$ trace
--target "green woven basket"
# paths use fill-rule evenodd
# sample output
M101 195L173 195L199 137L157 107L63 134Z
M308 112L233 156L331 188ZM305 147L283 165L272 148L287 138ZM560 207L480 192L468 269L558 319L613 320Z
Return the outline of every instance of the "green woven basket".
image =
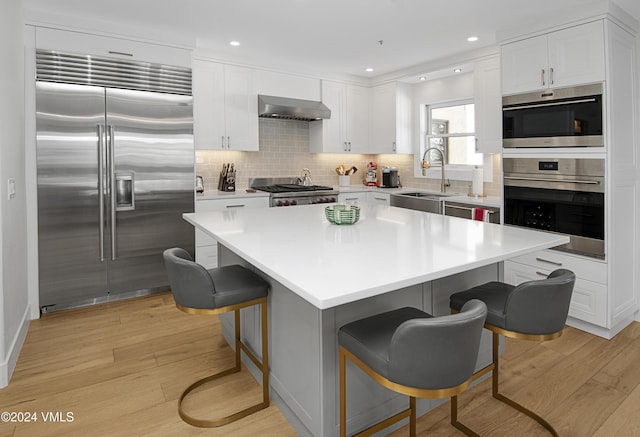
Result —
M335 205L330 205L325 208L325 215L328 221L334 224L341 225L348 225L356 223L359 219L360 213L360 207L353 205L342 205L339 204Z

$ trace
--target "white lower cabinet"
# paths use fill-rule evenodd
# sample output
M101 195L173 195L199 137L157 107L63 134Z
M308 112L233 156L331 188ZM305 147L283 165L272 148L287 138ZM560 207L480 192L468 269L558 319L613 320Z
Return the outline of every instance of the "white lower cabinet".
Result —
M379 204L384 205L390 205L390 193L368 192L367 195L367 200L371 203Z
M367 196L368 192L349 192L345 193L340 193L338 196L338 203L356 204L363 203L368 201Z
M576 283L574 289L569 311L569 316L578 320L602 327L607 329L607 264L596 260L590 260L551 250L546 250L515 258L504 263L504 272L505 282L516 285L526 281L544 278L555 269L564 268L573 271L576 275Z
M364 191L362 192L356 192L340 193L337 200L341 203L355 204L368 203L372 203L384 205L390 205L390 193L383 193L368 191Z
M237 198L197 200L195 203L195 212L223 211L227 209L244 208L265 208L269 207L269 197L254 197L252 198ZM195 234L196 254L196 262L208 269L218 267L218 248L216 240L196 228Z

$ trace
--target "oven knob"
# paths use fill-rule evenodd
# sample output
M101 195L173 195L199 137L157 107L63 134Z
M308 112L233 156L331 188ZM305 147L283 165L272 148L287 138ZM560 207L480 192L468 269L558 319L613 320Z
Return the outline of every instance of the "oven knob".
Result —
M276 206L283 206L283 202L279 200L278 202L277 200Z
M292 200L290 204L294 206L297 205L297 201L296 200Z
M283 204L285 205L283 206L289 206L290 204L291 203L287 200L285 200Z
M329 201L329 203L333 203L337 201L336 200L335 197L332 197L328 199Z

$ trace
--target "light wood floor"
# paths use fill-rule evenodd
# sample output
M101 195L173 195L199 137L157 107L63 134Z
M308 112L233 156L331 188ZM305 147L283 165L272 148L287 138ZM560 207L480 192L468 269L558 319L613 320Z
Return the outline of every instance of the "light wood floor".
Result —
M31 323L28 335L9 386L0 390L0 411L36 413L38 421L29 423L0 423L0 436L172 436L195 435L226 436L292 436L297 434L274 405L238 422L216 429L199 429L183 423L177 413L177 399L184 388L197 379L229 366L233 359L232 352L222 338L217 317L188 315L176 310L169 293L163 293L139 299L50 314ZM640 436L640 324L634 323L610 342L568 327L560 339L544 343L508 341L501 372L501 389L506 394L539 412L555 426L562 436ZM546 436L545 431L527 417L517 413L490 396L490 381L484 381L460 396L460 420L483 436ZM203 390L189 399L185 407L195 414L219 414L260 399L261 389L248 372L244 371L216 390ZM449 403L418 419L419 435L452 436L463 435L449 425ZM42 415L47 412L72 413L73 420L62 423L44 422ZM406 429L401 429L392 435L406 435Z

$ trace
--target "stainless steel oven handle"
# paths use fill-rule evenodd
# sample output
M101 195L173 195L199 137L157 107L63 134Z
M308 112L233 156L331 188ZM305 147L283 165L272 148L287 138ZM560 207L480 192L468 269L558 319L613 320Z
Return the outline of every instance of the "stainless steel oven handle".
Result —
M562 263L542 258L536 257L536 261L547 263L557 266L562 266Z
M98 180L99 202L99 238L100 262L104 261L104 208L104 159L103 155L104 151L104 125L99 124L97 127L98 141Z
M544 107L554 106L570 104L594 102L597 100L594 98L590 98L586 99L583 99L567 101L557 101L545 103L539 103L528 105L524 105L503 107L503 111L510 111L524 109Z
M504 179L515 180L530 181L543 182L566 183L586 184L593 185L598 185L601 183L598 181L587 180L565 179L558 179L540 178L528 177L508 176L504 176Z

